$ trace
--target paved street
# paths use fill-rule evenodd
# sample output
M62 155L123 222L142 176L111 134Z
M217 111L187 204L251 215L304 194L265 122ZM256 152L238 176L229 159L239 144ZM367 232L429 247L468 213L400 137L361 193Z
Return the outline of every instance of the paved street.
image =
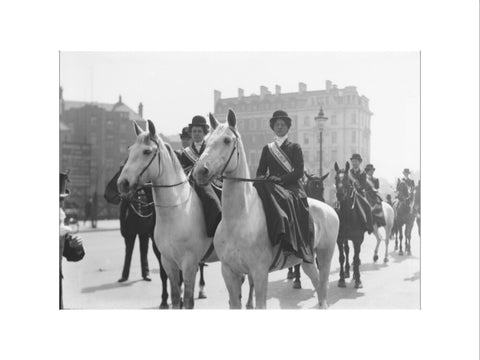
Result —
M117 282L123 265L124 251L124 243L119 231L119 221L100 221L96 230L85 229L82 224L80 230L86 253L85 259L77 263L63 262L64 282L64 303L66 308L79 309L157 309L161 299L161 283L159 275L159 265L150 246L149 260L152 282L144 282L141 277L138 239L135 245L129 281L121 284ZM361 253L361 269L363 289L354 289L351 279L347 279L347 288L337 288L339 266L337 250L332 263L328 301L331 309L420 309L420 247L417 229L415 225L413 232L411 256L399 256L394 250L394 241L390 241L390 263L383 265L384 242L380 246L379 254L380 258L377 264L373 264L373 251L376 241L373 235L366 236ZM271 309L311 309L317 307L317 300L308 277L302 273L302 290L292 289L292 280L286 280L287 269L270 274L267 307ZM228 294L221 275L220 263L214 263L205 268L206 291L208 299L196 300L195 309L228 309ZM248 294L248 285L246 281L243 287L244 305ZM353 256L353 248L350 253L351 261ZM198 296L198 285L195 292Z

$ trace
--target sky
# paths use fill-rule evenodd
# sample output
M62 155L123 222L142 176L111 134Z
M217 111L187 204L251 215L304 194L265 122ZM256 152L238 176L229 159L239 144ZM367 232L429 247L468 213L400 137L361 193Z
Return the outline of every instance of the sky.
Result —
M262 84L274 92L276 84L280 85L283 92L297 92L299 82L307 83L307 90L325 90L325 81L330 80L340 88L347 86L356 86L360 95L365 95L370 101L370 109L373 113L371 120L371 161L376 167L375 175L393 181L400 176L403 169L407 167L416 172L420 170L420 53L414 52L226 52L61 52L60 57L60 82L65 100L91 101L113 103L122 95L122 101L136 111L140 101L144 106L144 117L153 121L158 131L167 135L178 134L195 114L205 115L213 111L213 89L221 91L224 98L237 96L237 88L243 88L246 96L259 93Z

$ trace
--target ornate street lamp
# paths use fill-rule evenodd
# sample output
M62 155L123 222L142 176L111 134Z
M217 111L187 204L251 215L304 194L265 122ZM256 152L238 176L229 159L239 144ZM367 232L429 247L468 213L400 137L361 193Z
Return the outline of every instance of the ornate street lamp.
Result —
M324 116L323 108L321 107L318 115L314 118L317 125L318 131L319 129L320 157L320 176L324 175L323 174L323 161L322 163L323 155L322 153L323 149L323 128L324 130L325 123L328 119L329 118Z

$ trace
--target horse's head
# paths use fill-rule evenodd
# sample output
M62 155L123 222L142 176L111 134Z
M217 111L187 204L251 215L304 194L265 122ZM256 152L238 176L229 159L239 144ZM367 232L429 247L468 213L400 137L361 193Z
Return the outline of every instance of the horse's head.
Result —
M340 169L336 161L334 165L335 172L336 170L335 181L337 201L341 202L347 199L350 194L350 192L353 188L350 180L348 174L350 167L349 162L346 162L345 169Z
M148 126L148 131L144 131L134 122L134 128L137 138L135 143L129 147L127 160L119 177L117 183L118 189L122 195L132 196L137 188L142 186L160 173L160 160L159 160L161 148L166 146L156 134L155 126L152 121L147 120Z
M213 131L206 142L206 147L195 167L193 175L198 184L202 185L206 185L215 177L230 173L237 168L239 161L239 146L240 136L236 127L236 117L233 110L229 109L227 117L227 123L219 123L212 114L209 114L210 121Z
M317 177L306 172L305 171L305 175L307 179L306 184L306 186L307 196L321 201L324 202L324 183L323 185L324 180L328 177L329 173L320 177Z

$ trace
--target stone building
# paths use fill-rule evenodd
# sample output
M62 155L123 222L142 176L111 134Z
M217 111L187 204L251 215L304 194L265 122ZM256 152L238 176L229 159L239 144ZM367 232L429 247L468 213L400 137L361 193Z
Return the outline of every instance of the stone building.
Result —
M222 98L220 91L214 89L214 113L218 120L224 121L229 108L233 109L237 116L239 130L245 145L247 159L251 175L254 177L263 146L272 141L275 136L269 126L269 120L274 111L280 109L285 111L289 114L293 121L289 134L291 140L299 143L303 150L306 171L319 174L320 160L319 131L314 120L322 107L327 120L323 132L323 173L333 172L333 166L336 160L342 168L353 153L357 152L361 154L366 165L370 160L370 124L372 113L369 108L369 101L367 97L360 94L355 86L348 86L340 88L327 79L325 89L308 91L306 83L299 83L297 92L282 93L280 85L276 85L273 93L265 86L260 86L260 93L245 96L243 89L238 89L238 96L231 98ZM325 197L328 202L334 202L333 176L330 176L326 183Z

